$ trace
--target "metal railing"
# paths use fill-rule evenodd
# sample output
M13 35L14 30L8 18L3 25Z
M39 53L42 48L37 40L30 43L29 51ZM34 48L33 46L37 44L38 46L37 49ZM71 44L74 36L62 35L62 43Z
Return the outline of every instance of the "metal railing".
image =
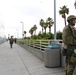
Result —
M19 42L25 45L33 47L38 49L43 50L47 47L45 46L51 45L52 42L60 42L61 44L62 40L18 40Z

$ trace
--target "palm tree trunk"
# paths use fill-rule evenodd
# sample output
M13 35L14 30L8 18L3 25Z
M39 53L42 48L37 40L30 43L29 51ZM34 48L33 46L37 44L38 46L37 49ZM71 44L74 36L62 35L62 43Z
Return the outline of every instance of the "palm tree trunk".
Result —
M35 36L36 34L36 29L35 31Z
M66 15L64 14L65 18L64 16L65 27L66 25Z
M42 28L42 34L43 32L43 26Z
M46 33L46 27L45 29L45 35Z
M49 32L51 32L51 27L49 27Z

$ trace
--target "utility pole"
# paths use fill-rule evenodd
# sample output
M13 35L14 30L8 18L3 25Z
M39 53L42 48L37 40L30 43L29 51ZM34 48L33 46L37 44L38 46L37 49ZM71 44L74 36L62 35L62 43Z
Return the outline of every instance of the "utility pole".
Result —
M24 22L21 21L20 23L22 23L22 37L23 39L23 35L24 27Z
M17 39L18 37L18 29L16 29L17 31Z
M54 40L56 40L56 0L54 0Z

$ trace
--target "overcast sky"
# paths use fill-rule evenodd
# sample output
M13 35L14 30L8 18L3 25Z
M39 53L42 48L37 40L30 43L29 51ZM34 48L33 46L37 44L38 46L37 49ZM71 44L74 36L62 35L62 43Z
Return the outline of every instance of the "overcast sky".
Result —
M54 20L54 0L0 0L0 22L3 26L4 24L5 31L5 35L8 36L8 34L13 35L16 37L17 37L17 30L18 32L18 37L21 37L22 35L21 36L22 32L22 23L20 23L21 20L24 24L24 29L27 33L26 36L30 36L29 31L31 27L35 24L37 25L37 34L40 30L41 32L41 26L39 24L40 19L44 19L45 20L49 17L53 18ZM70 12L69 11L69 15L72 14L76 15L75 13L76 11L74 7L74 4L75 0L56 0L56 28L57 26L56 31L60 31L58 30L62 31L63 27L65 26L64 23L64 18L63 20L59 14L60 7L64 6L65 5L69 8ZM52 33L54 33L54 27L52 27ZM48 28L47 31L48 33Z

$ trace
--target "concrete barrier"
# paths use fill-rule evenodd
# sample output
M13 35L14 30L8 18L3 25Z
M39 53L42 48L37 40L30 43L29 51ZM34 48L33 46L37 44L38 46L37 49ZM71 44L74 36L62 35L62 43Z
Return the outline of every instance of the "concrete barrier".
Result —
M19 45L30 52L43 61L44 61L44 52L46 52L39 49L37 49L33 47L28 46L23 44L23 45L18 43L18 45ZM64 68L65 66L65 56L62 55L62 48L61 48L60 61L60 66ZM58 46L60 46L59 44Z
M30 52L43 61L44 61L44 51L43 51L39 49L34 48L29 46L20 44L18 42L18 46L19 45Z

